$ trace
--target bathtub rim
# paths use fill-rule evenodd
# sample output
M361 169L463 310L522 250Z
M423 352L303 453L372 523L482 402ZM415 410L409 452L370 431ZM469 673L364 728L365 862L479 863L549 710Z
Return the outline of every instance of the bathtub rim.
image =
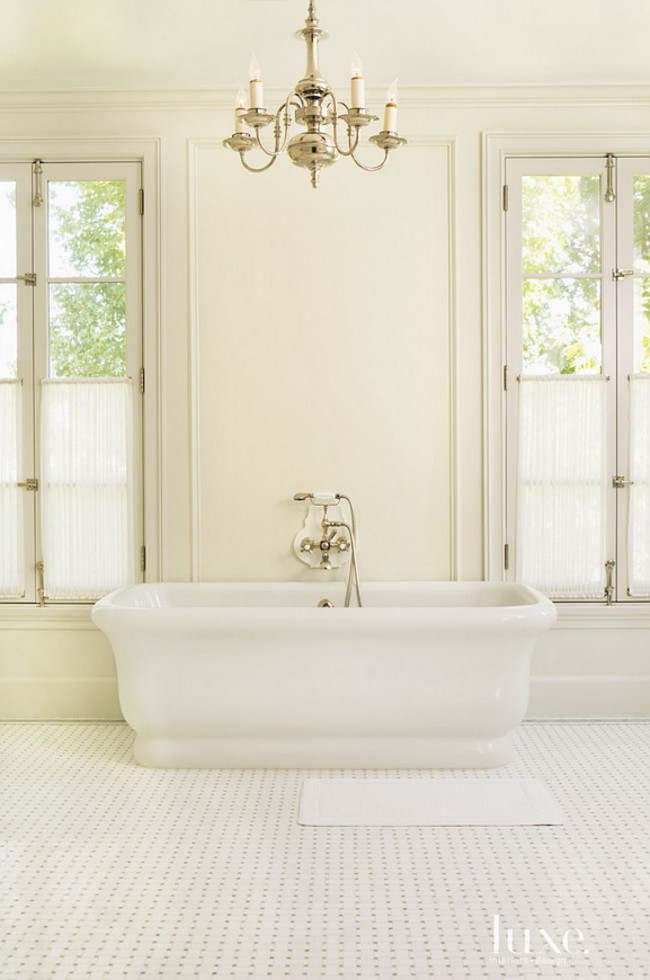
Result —
M557 621L557 611L552 601L530 587L514 583L404 581L364 583L366 593L388 589L397 595L419 588L455 592L466 590L523 593L533 601L508 605L373 605L344 607L339 605L326 609L318 608L315 600L313 605L266 605L253 603L234 605L134 605L122 604L119 599L134 591L143 592L167 586L184 591L209 591L215 589L225 594L240 590L252 592L257 589L274 594L296 590L322 597L342 590L342 583L275 582L213 582L209 583L167 582L143 583L122 587L99 600L92 609L92 620L100 627L129 622L131 626L190 629L218 624L226 628L252 628L276 625L286 629L306 627L315 621L327 629L362 628L362 624L384 627L401 625L404 629L436 625L453 629L479 628L489 624L509 629L546 630Z

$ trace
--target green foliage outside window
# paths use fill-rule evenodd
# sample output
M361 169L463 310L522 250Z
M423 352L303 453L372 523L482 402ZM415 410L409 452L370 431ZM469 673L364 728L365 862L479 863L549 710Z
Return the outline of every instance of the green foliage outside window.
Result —
M523 314L522 335L524 368L527 372L569 374L599 372L602 366L601 305L599 278L579 278L602 275L600 230L602 195L601 181L595 176L568 175L525 177L522 183L523 240ZM634 270L646 275L635 279L634 370L650 374L650 176L642 175L634 179Z
M51 375L57 377L124 377L126 373L126 299L124 283L55 283L50 286L50 326L49 349ZM51 243L51 275L60 276L57 264L66 269L65 276L125 277L125 183L121 181L101 181L57 182L50 201Z
M646 277L640 280L640 307L637 311L637 317L640 321L641 362L639 370L643 373L650 373L650 176L644 175L635 177L634 186L634 223L635 267L646 273Z
M524 178L522 186L523 232L523 361L525 370L541 373L597 373L601 365L600 289L598 279L574 278L581 275L601 275L600 202L600 180L593 176L542 176ZM539 279L526 277L537 275L551 277Z

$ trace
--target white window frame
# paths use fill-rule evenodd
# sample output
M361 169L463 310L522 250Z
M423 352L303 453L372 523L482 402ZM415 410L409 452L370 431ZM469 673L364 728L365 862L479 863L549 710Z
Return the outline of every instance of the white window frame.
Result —
M508 390L517 381L508 361L505 282L506 264L506 212L504 208L504 187L506 183L506 162L524 158L586 158L601 157L604 165L606 152L615 154L619 165L624 158L650 157L650 136L646 134L613 134L555 135L526 134L508 135L487 133L482 136L483 248L483 396L484 418L483 430L484 452L484 578L493 581L507 581L509 576L504 563L505 546L510 544L505 504L508 475L508 429L506 425L507 391L504 384L504 368L508 366ZM650 602L627 598L624 580L619 580L619 601L611 606L598 602L561 602L561 619L576 625L627 624L631 626L650 623ZM619 535L627 533L620 526L619 520Z
M115 173L120 163L138 163L141 168L141 185L137 192L143 191L144 213L136 218L140 223L142 262L138 285L142 324L139 363L144 370L145 388L143 397L137 396L142 422L137 428L142 442L142 493L143 507L140 519L142 531L138 536L146 545L146 569L143 580L155 581L162 579L161 542L161 504L160 417L158 398L160 383L160 257L159 238L160 216L160 141L156 139L63 140L0 140L0 165L8 173L17 164L38 159L60 168L63 174L67 165L76 164L95 167L108 166L107 172ZM50 603L44 610L36 604L35 590L31 590L22 601L4 600L0 603L0 622L11 622L12 626L29 625L36 620L40 625L74 623L86 626L91 603ZM139 391L139 368L134 381L135 390ZM20 335L31 335L31 310L29 331L19 331ZM19 296L34 292L19 289ZM31 269L32 258L30 253L27 269ZM27 404L33 404L33 399L25 397ZM35 534L26 531L33 542Z

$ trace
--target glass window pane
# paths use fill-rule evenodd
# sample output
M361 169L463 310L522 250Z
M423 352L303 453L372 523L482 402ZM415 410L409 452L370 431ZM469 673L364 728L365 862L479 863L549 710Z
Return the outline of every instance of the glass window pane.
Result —
M98 283L82 284L60 283L49 286L49 355L50 377L126 377L126 286L122 283Z
M636 175L633 182L634 212L634 261L635 271L643 273L650 273L650 175Z
M99 277L124 277L125 271L126 228L125 181L49 181L48 186L49 251L49 275L54 278Z
M519 389L519 445L517 483L517 580L533 586L552 596L594 597L603 595L605 572L606 471L605 467L606 383L602 377L592 378L560 377L524 379Z
M17 295L17 288L15 284L0 284L0 378L17 378L17 311L16 307Z
M132 493L129 435L133 425L131 384L127 382L48 382L43 383L41 409L41 495L45 596L58 599L95 598L133 580L133 519L130 513Z
M592 374L601 371L602 357L600 298L600 284L599 280L558 279L554 280L525 280L523 290L523 368L526 373L545 374Z
M17 275L16 262L16 185L14 181L0 181L0 278L13 278Z
M633 303L634 307L633 318L633 345L634 349L633 370L634 374L645 373L650 374L650 278L634 278Z
M0 384L0 543L0 597L22 597L25 588L24 569L23 511L24 491L17 487L18 480L22 479L20 425L22 406L22 387L18 382Z
M629 380L629 471L632 482L629 489L628 546L628 571L630 595L635 596L650 596L650 549L647 544L650 539L650 378L635 378Z
M600 224L600 176L564 176L524 176L522 182L523 232L523 274L599 274L601 269Z

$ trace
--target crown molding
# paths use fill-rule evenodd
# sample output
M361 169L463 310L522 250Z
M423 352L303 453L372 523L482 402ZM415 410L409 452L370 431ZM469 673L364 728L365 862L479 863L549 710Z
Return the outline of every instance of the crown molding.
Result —
M419 108L466 107L589 106L650 106L650 85L595 85L534 85L400 86L400 103L404 108L414 106ZM0 92L0 112L87 112L101 110L138 111L153 110L172 111L231 110L234 98L234 87L226 88L184 90L61 90ZM382 87L367 88L369 103L381 104L386 96ZM266 88L269 104L279 104L286 94L286 89Z

